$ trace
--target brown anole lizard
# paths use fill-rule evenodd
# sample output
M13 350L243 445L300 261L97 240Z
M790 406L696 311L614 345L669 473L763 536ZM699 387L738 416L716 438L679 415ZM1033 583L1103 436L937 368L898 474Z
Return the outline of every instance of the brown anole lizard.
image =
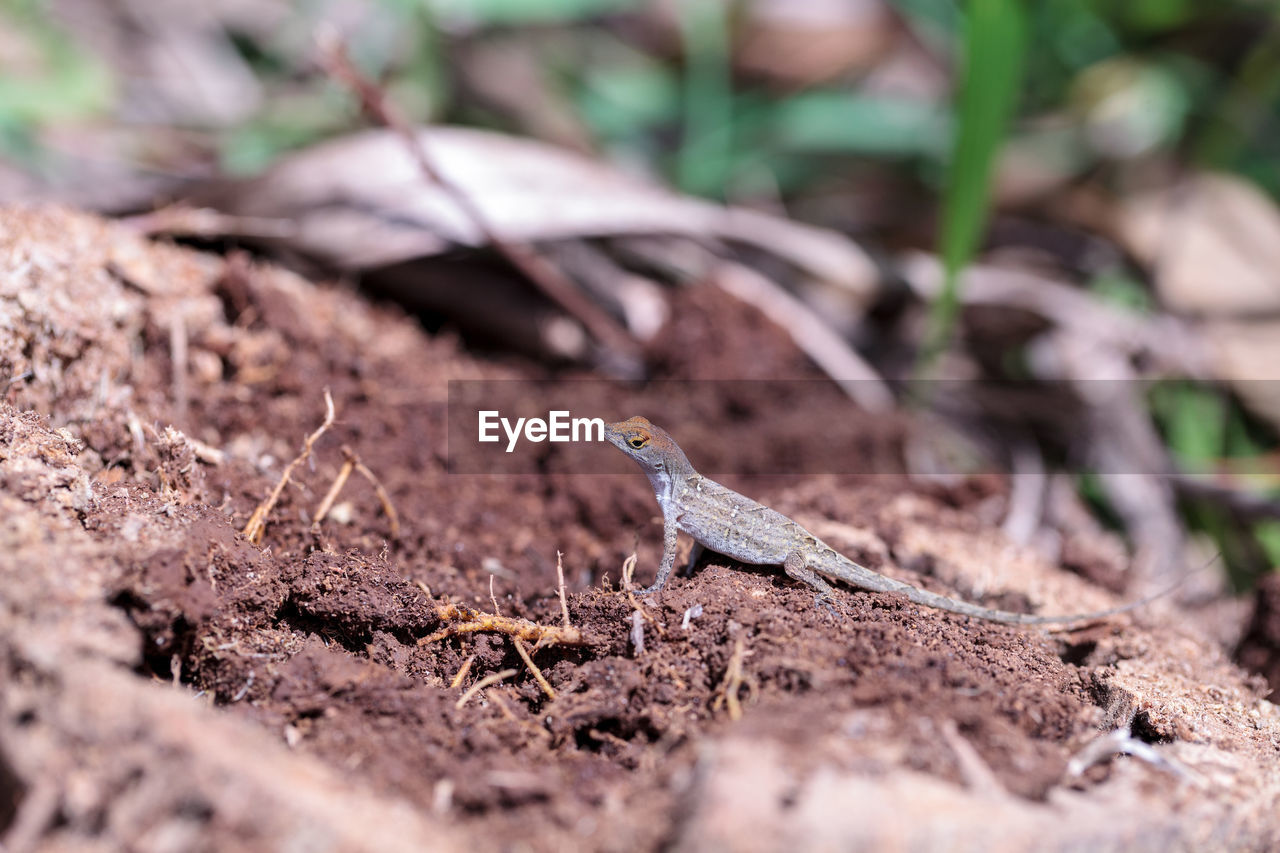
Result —
M696 541L690 563L694 563L703 547L747 564L781 565L787 575L818 590L818 601L834 602L834 591L823 576L869 591L899 593L916 604L996 622L1026 625L1090 621L1132 609L1157 596L1094 613L1054 616L1036 616L984 607L924 590L876 573L841 555L792 519L699 474L670 435L641 416L605 426L605 438L637 462L650 480L664 518L664 553L655 583L640 594L655 593L665 585L675 563L678 530L687 532Z

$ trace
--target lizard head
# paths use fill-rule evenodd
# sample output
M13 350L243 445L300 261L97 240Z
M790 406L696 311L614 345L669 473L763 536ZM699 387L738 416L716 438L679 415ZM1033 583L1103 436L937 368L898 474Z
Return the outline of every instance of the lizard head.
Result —
M609 424L605 427L605 436L607 440L637 462L648 476L656 491L661 492L660 485L669 484L671 476L686 476L693 473L692 467L682 451L669 434L643 417L636 416L625 421Z
M643 417L636 416L624 421L605 425L605 437L613 444L628 455L640 461L660 451L663 445L671 443L670 437L662 430Z

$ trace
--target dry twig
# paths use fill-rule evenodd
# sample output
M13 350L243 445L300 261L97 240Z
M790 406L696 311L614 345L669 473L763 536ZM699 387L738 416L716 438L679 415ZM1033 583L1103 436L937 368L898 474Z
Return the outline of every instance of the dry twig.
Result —
M295 222L283 219L232 215L209 208L196 208L175 204L144 214L122 218L121 223L147 236L163 235L182 235L209 238L239 237L265 239L285 239L296 235L298 228Z
M295 469L310 456L314 443L333 425L335 414L334 403L327 387L324 392L326 415L321 425L305 439L302 452L285 467L280 479L266 500L259 504L242 531L244 536L255 544L259 544L265 529L265 519L278 500L283 490L288 483Z
M724 263L714 272L714 281L723 290L739 300L760 310L785 330L799 349L807 355L865 412L882 413L892 410L895 404L893 395L882 378L819 313L760 273L741 264Z
M960 732L954 720L944 719L939 726L941 735L954 754L962 777L969 789L989 800L1008 799L1009 794L987 762L982 757L975 748Z
M1177 472L1169 475L1170 484L1181 496L1216 502L1244 520L1271 519L1280 519L1280 500L1257 491L1252 491L1243 483L1237 485L1237 481L1228 476L1220 475L1214 480L1191 474Z
M1132 736L1129 728L1121 727L1093 740L1068 761L1066 772L1067 777L1078 777L1091 767L1118 755L1129 755L1199 786L1207 783L1203 775L1175 758Z
M517 715L500 692L494 691L486 696L500 711L507 720L519 726L537 739L549 743L555 738L547 729Z

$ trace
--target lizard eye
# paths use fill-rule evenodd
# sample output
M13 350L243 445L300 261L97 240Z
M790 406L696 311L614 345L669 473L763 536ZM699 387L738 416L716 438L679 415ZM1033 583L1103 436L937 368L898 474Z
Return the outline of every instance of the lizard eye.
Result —
M628 439L628 444L635 449L641 449L647 442L647 438L641 437L635 437L629 440Z

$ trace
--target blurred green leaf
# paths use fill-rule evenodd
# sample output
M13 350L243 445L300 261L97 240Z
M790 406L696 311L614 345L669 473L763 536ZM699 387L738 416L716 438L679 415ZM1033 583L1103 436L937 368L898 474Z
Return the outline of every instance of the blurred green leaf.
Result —
M606 138L627 137L647 132L658 125L671 123L679 118L679 87L675 76L671 71L656 63L644 64L618 64L594 69L584 77L577 101L581 116L597 134Z
M1093 277L1088 284L1088 288L1106 303L1137 313L1146 314L1152 313L1154 306L1151 294L1143 284L1121 270L1107 270Z
M1195 155L1201 163L1212 168L1244 167L1251 145L1255 144L1269 120L1274 123L1276 102L1280 99L1280 12L1273 12L1271 23L1250 49L1241 63L1238 72L1225 83L1225 89L1215 101L1215 109L1210 110L1195 146ZM1266 158L1268 165L1274 165L1274 158ZM1272 181L1271 191L1276 192L1276 184Z
M1124 530L1123 520L1111 504L1106 491L1096 472L1090 471L1083 471L1076 476L1075 480L1077 493L1090 508L1094 516L1109 530L1118 531Z
M821 151L885 157L924 157L938 159L944 156L952 137L950 116L945 110L924 101L870 96L844 92L816 91L792 96L778 104L772 115L777 142L784 150Z
M1156 406L1158 415L1164 421L1167 444L1180 464L1192 470L1204 470L1222 457L1225 445L1226 407L1222 397L1214 390L1181 383L1164 385L1162 399L1157 397Z
M1132 30L1147 33L1165 31L1186 25L1201 9L1197 8L1197 0L1124 0L1118 3L1113 0L1093 0L1093 4L1100 12Z
M51 16L37 3L15 2L10 7L0 10L0 28L4 29L8 49L0 58L0 124L15 127L82 119L105 110L113 101L115 93L114 78L110 70L94 57L86 52L51 22Z
M1260 426L1257 421L1250 417L1244 408L1233 400L1227 411L1224 438L1224 457L1248 460L1259 460L1264 454L1268 454L1276 450L1276 442L1274 434L1268 426ZM1266 433L1265 437L1259 434L1263 429Z
M339 133L348 128L357 112L354 102L345 92L332 87L315 92L278 100L254 119L233 129L222 139L220 147L220 166L230 175L249 175L258 173L270 165L284 153Z
M1255 524L1253 531L1272 568L1280 567L1280 521L1266 521Z
M945 271L944 289L932 307L929 329L922 352L922 365L927 366L946 346L952 336L959 305L959 274L974 256L985 224L992 171L1009 119L1015 107L1028 29L1020 0L970 0L964 28L963 58L957 115L958 125L942 209L941 253Z
M1124 48L1111 27L1085 3L1075 0L1047 0L1034 8L1034 33L1049 50L1033 52L1029 58L1032 64L1039 58L1052 57L1062 64L1062 69L1068 72L1078 70L1121 52Z

